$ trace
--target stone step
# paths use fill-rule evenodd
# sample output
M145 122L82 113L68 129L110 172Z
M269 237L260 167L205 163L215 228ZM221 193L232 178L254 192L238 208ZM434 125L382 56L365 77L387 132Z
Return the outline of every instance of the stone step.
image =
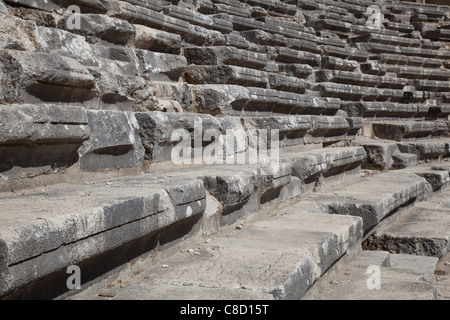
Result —
M308 293L305 299L310 300L399 300L437 300L437 295L434 278L434 273L438 259L431 257L419 257L414 255L400 254L391 254L381 251L364 251L337 270L330 272L323 278L319 284Z
M412 39L410 38L387 35L376 33L372 33L365 35L359 36L349 39L353 43L357 43L361 42L368 43L374 43L392 45L403 47L414 47L419 48L423 46L421 40Z
M10 103L37 103L54 102L56 101L66 103L73 102L84 103L88 106L90 101L95 101L95 97L97 93L95 86L95 79L89 72L87 68L74 59L58 55L41 52L31 52L12 50L1 50L0 55L0 73L5 81L0 90L0 102L3 104ZM20 79L14 80L6 74L13 72L18 69L22 70Z
M441 120L437 121L381 121L371 121L370 124L372 134L378 138L399 141L407 139L423 138L428 137L439 136L448 132L448 124L444 121Z
M361 173L361 165L366 157L366 153L363 147L349 147L345 148L326 148L313 150L306 152L294 152L289 149L285 151L281 150L281 161L289 163L292 169L292 175L298 178L301 182L303 192L312 191L319 191L320 189L327 188L352 179L359 178Z
M325 82L333 82L341 84L359 85L371 87L386 88L401 89L408 84L408 80L406 79L399 78L387 76L380 76L363 74L355 72L351 72L339 70L325 70L317 72L317 77L318 81Z
M322 82L317 85L317 89L321 92L322 96L329 97L339 98L343 100L358 101L362 99L367 100L385 101L389 100L392 102L400 102L404 97L404 91L396 89L377 88L362 86L354 85L337 83L331 82Z
M386 102L365 102L343 103L341 109L347 112L349 115L363 117L367 119L385 118L418 118L423 117L429 113L430 106L422 104L410 103L411 104Z
M269 60L266 54L257 53L231 47L219 46L221 47L190 47L184 49L184 56L186 57L188 64L207 65L233 65L242 67L253 68L261 70L265 68Z
M21 193L5 192L0 195L3 205L0 214L1 223L0 232L3 259L0 268L2 275L0 282L0 296L11 294L20 296L22 288L42 278L49 276L59 278L68 266L86 261L137 240L147 238L148 245L152 246L151 236L153 232L185 220L189 223L201 217L206 205L206 196L202 181L190 179L181 180L161 179L155 176L143 176L134 178L125 178L115 181L82 185L56 185L37 190L26 190ZM59 290L66 290L64 281L60 282L56 281L52 283ZM22 201L25 194L29 201ZM113 258L109 263L114 264Z
M431 68L439 69L442 65L442 59L425 58L416 56L408 56L399 54L381 53L375 57L380 63L384 63L394 65L404 65Z
M271 213L258 213L258 218L249 219L238 226L234 225L232 229L227 229L206 241L188 243L167 254L160 254L157 261L147 258L139 261L128 270L141 270L137 276L133 276L126 270L103 282L92 286L70 299L102 299L102 295L115 299L191 299L195 298L224 300L237 297L246 300L255 298L269 300L301 299L312 285L329 267L357 249L361 236L361 220L355 217L335 216L304 212L299 213L298 209L294 206ZM115 285L116 279L120 280L121 286Z
M363 227L365 235L368 235L383 219L406 206L428 196L430 187L425 179L415 174L397 171L392 171L362 178L355 181L343 184L339 186L330 188L323 192L317 192L312 195L306 200L300 202L299 204L304 210L312 212L320 212L334 214L360 216L363 220ZM392 181L397 181L393 185Z
M232 84L253 87L261 87L265 88L268 84L269 80L268 78L269 74L263 71L261 71L244 67L240 67L231 65L220 66L214 65L189 65L186 69L186 80L191 84Z
M398 77L413 79L438 80L447 81L450 77L450 70L444 70L414 67L406 67L388 66L387 64L386 68L388 72L392 72L396 73Z
M441 258L448 254L450 237L449 231L450 217L450 211L446 205L448 201L448 191L445 191L433 198L433 201L426 201L415 204L414 207L400 217L379 229L372 235L364 242L364 247L391 251L390 252L421 255Z
M446 158L450 155L450 140L447 138L436 138L432 139L420 139L412 141L403 141L397 143L399 149L402 153L415 154L420 162L425 162L433 160L442 160Z

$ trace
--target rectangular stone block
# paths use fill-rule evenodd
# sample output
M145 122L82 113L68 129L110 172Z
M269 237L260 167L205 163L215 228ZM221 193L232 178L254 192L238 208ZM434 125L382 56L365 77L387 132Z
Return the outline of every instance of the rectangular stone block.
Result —
M59 102L72 103L87 102L96 96L95 82L93 77L86 68L77 61L71 58L40 52L29 52L10 50L0 51L0 73L3 79L2 86L0 90L0 100L4 103L14 103ZM19 73L21 74L20 79L15 79L13 75Z
M85 141L79 150L80 158L80 170L85 171L97 171L114 170L137 166L144 155L144 149L140 140L139 133L139 125L133 114L123 112L109 111L88 111L87 114L89 127L91 132L89 140Z
M196 84L231 84L258 87L265 87L268 83L268 74L265 72L243 67L231 66L201 66L191 65L186 68L186 78L189 83Z
M97 38L108 42L120 45L125 45L134 37L135 33L134 26L127 21L99 14L87 14L71 13L63 17L59 22L59 27L68 31L93 39ZM75 28L69 27L71 25L68 23L69 19L75 19L75 21L79 21L79 25Z
M0 178L5 181L35 176L41 174L48 174L60 172L76 163L79 157L77 151L85 140L89 139L90 133L86 111L80 107L72 107L46 104L36 105L22 104L24 105L10 105L0 107Z
M231 47L220 46L218 47L193 47L185 48L184 54L189 64L208 65L232 65L262 70L267 64L269 60L268 56L265 54L248 51Z
M136 48L141 49L160 52L166 53L179 54L181 50L182 44L182 39L180 35L167 32L148 27L141 25L138 24L134 25L136 32L135 37L133 43Z
M319 66L321 61L321 56L313 53L300 51L283 47L278 47L277 52L276 61L280 62L289 63L303 63L312 66Z

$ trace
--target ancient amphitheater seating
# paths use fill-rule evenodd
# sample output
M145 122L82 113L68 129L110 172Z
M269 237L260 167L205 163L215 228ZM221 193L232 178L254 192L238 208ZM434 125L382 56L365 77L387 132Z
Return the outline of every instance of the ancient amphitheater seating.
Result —
M274 299L333 298L338 294L333 287L324 294L318 286L343 265L358 271L368 261L381 267L391 278L392 292L379 291L386 297L436 298L434 283L428 273L449 250L446 190L449 180L446 162L450 156L449 120L450 110L450 6L407 2L366 0L155 0L50 0L46 1L0 0L0 257L0 298L98 298L105 286L101 277L145 255L160 254L165 267L145 270L121 289L106 286L110 298L165 298ZM66 287L68 265L78 265L84 270L83 291L73 292ZM164 256L171 248L200 238L204 248L186 258L187 251ZM378 29L368 24L369 6L379 6L384 16ZM431 229L440 220L442 226L429 236L413 225L417 221ZM405 264L419 259L425 267L411 271ZM406 212L402 219L385 228L391 217ZM350 285L340 290L352 298L356 294ZM413 290L403 290L399 284L404 277ZM410 279L418 273L426 280L419 283ZM424 209L433 212L428 220L421 213ZM228 271L217 272L216 262ZM363 283L359 277L352 285ZM386 251L368 252L367 248Z

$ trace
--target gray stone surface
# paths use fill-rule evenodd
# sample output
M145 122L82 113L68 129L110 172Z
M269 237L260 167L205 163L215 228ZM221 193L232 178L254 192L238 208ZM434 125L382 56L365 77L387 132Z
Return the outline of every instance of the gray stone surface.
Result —
M373 251L364 251L357 257L343 266L340 270L326 278L327 282L322 284L314 293L309 295L306 299L325 300L383 300L387 299L392 300L436 300L437 296L433 275L437 260L429 257L424 258L415 256L391 254L385 252ZM371 268L378 267L380 279L379 288L369 288L368 284L372 285L376 283L370 277L377 276ZM386 257L386 253L389 266L382 262Z
M71 13L59 21L59 27L63 29L69 30L73 33L79 34L89 38L97 38L112 43L120 45L125 45L134 37L135 31L133 25L126 21L100 14L87 14ZM69 19L79 21L79 26L72 28L68 22Z
M0 13L3 13L8 14L8 10L6 6L3 1L0 1Z
M427 197L427 183L425 179L411 173L393 171L363 178L335 187L331 188L326 191L316 193L307 200L302 203L308 210L315 210L334 214L353 215L360 216L363 220L365 233L367 233L389 214L400 208L403 205ZM392 181L397 181L393 185Z
M121 112L105 111L87 111L89 129L91 130L90 139L84 142L83 146L79 149L80 159L80 170L86 171L107 170L113 170L121 168L132 167L137 166L144 155L144 148L140 140L138 123L133 114Z
M1 120L0 137L0 155L1 163L0 168L2 180L6 181L21 178L31 177L41 174L55 173L73 165L78 159L77 149L90 137L90 129L88 125L88 118L85 110L80 107L64 107L57 105L30 105L13 105L0 107Z
M73 59L52 54L37 52L29 52L9 50L5 50L0 53L0 73L2 76L2 88L0 92L0 102L6 103L67 102L87 102L96 95L94 78L85 67L77 61Z
M240 296L246 300L255 297L266 299L299 299L327 268L334 261L356 246L361 238L361 221L357 218L305 213L299 215L295 207L282 210L282 215L268 217L244 224L242 230L232 229L199 246L193 247L191 251L185 246L161 256L156 264L143 261L133 266L142 270L137 277L127 276L130 272L124 271L119 275L124 291L118 286L111 286L107 289L107 281L74 297L78 299L98 299L98 294L104 290L111 293L114 298L137 297L145 297L151 299L158 297L168 297L168 293L177 298L190 299L196 296L200 287L217 297L224 298ZM221 292L227 296L217 295ZM269 271L271 276L267 277Z
M0 231L3 258L0 270L3 276L0 285L2 296L23 285L103 253L150 234L154 231L159 230L191 216L200 214L206 209L204 205L197 208L184 208L182 205L206 201L202 181L161 179L153 177L126 178L105 183L96 183L82 186L59 185L49 187L44 191L28 191L27 196L31 202L17 202L19 196L12 193L2 193L3 210L0 214L2 225ZM177 194L177 187L188 191L181 199ZM23 234L32 234L32 236L23 239ZM65 210L60 209L63 202Z
M328 148L313 150L307 152L297 153L282 153L282 160L291 164L292 168L292 175L297 177L302 181L303 191L308 191L312 190L317 191L324 187L329 187L335 184L344 182L353 176L353 178L358 178L360 174L360 166L367 154L362 147L355 147L353 148Z
M209 129L222 131L222 127L219 120L209 115L201 114L170 114L159 112L154 112L150 113L136 113L135 116L139 124L139 132L146 152L145 159L153 161L168 161L172 160L172 152L173 148L177 143L177 141L184 140L182 136L172 141L173 135L179 129L182 134L186 132L190 134L190 139L194 139L194 126L197 121L199 130L199 135L201 139L198 143L202 143L204 132ZM189 141L188 146L192 146ZM192 156L195 156L192 151Z

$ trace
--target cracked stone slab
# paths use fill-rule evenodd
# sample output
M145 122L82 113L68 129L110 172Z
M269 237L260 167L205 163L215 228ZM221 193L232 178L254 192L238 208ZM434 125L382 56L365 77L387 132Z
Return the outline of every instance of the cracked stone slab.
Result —
M368 238L365 244L368 248L376 248L393 252L400 253L429 256L441 258L447 254L450 247L449 243L450 239L449 227L450 223L450 211L448 208L438 207L433 203L429 204L425 202L417 205L404 215L387 226L376 232Z
M300 213L294 207L279 211L278 215L246 224L241 231L235 231L229 236L222 235L204 244L193 253L188 250L159 257L157 264L143 262L139 263L140 273L135 276L126 276L121 278L122 287L89 289L86 293L96 300L95 292L105 290L114 294L113 298L144 297L151 299L169 294L186 300L196 296L204 296L210 292L219 299L227 299L238 296L246 300L256 297L267 299L301 299L307 290L323 273L328 267L359 243L362 235L361 220L355 217L347 217L318 214L304 212ZM204 290L203 294L199 295L199 288Z
M12 193L1 194L2 202L0 236L1 259L0 268L2 275L0 282L0 295L8 294L24 285L61 270L70 265L80 263L89 259L192 216L202 214L205 209L205 193L202 182L190 179L164 179L153 176L146 177L142 176L138 178L125 178L104 183L97 183L79 186L69 185L55 185L42 190L26 192L28 201L23 201L23 195ZM178 188L182 188L186 192L183 196L179 196ZM184 204L191 205L189 210Z
M309 199L301 202L305 209L317 212L323 212L332 214L360 216L363 220L365 233L367 233L389 214L414 201L423 199L427 195L428 189L428 184L425 179L412 173L406 173L398 171L394 171L363 178L331 188L326 191L313 194ZM395 185L391 181L396 181Z
M437 260L429 257L420 257L412 255L390 254L388 252L374 251L364 251L349 262L344 265L338 272L329 276L327 283L323 283L321 287L307 297L307 299L324 300L383 300L387 299L392 300L436 300L437 296L433 279L433 275ZM379 275L379 288L370 288L369 285L377 284L372 279Z

